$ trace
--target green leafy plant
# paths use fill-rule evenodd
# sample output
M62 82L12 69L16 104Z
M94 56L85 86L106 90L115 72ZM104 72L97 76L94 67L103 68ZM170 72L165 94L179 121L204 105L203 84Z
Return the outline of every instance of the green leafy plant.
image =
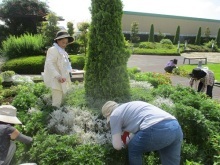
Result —
M146 73L139 73L135 74L135 80L138 81L147 81L153 85L154 87L158 87L159 85L166 84L171 84L171 82L170 78L166 75L158 73L154 73L148 72Z
M1 73L2 78L4 79L10 77L11 77L16 74L14 73L16 72L9 70L7 71L5 71Z
M29 34L25 34L20 37L10 36L9 37L9 38L2 43L2 47L4 54L2 54L10 59L24 56L37 55L44 54L43 49L45 45L42 35L39 34L35 35Z

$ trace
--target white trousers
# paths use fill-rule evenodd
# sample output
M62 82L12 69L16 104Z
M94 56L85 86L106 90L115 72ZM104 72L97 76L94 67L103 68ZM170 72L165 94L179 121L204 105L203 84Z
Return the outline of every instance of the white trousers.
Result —
M64 94L63 91L58 90L54 89L52 89L52 106L59 107L60 107L62 103L64 98Z

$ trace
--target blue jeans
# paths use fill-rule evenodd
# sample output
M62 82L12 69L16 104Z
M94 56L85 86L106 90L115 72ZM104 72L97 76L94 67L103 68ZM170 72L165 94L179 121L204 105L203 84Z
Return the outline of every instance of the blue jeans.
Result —
M142 159L143 153L146 152L155 151L159 151L160 156L162 164L163 165L179 165L180 163L181 145L183 138L183 134L180 126L177 120L164 120L146 129L138 131L128 144L129 160L129 164L132 165L141 165L143 164Z

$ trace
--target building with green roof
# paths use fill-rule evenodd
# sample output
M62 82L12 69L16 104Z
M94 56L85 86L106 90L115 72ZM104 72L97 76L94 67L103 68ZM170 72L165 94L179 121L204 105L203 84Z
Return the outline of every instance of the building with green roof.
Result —
M210 37L214 37L213 38L217 36L218 30L220 27L220 20L209 19L199 18L187 17L179 16L167 15L159 14L145 13L137 12L125 11L123 12L122 23L122 30L124 34L130 34L131 32L131 25L134 21L138 23L139 31L140 34L149 34L151 25L152 23L154 26L154 31L156 35L160 32L166 35L174 36L176 32L177 27L180 26L180 36L196 36L198 32L199 27L201 27L202 31L202 36L204 36L204 34L207 28L209 28L210 32Z

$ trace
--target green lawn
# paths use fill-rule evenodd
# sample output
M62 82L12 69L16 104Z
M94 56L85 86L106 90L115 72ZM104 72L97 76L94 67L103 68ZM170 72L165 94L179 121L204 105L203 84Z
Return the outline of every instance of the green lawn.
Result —
M215 76L215 78L219 83L220 81L220 64L216 64L210 63L211 64L203 65L203 67L207 67L214 72ZM192 65L181 65L180 67L184 69L189 72L191 72L193 68L197 67L196 63L195 65L191 64Z

